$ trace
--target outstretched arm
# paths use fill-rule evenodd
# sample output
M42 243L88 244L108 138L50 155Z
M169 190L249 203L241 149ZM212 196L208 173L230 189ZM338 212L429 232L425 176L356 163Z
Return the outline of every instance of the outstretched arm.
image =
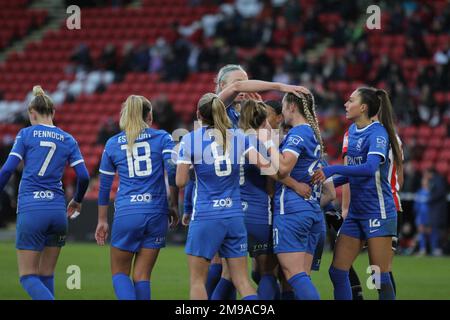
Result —
M232 103L238 94L242 92L257 92L275 90L287 93L292 93L298 96L300 92L302 93L309 94L310 92L307 88L300 86L289 85L281 83L256 80L244 80L242 81L238 81L230 85L218 94L220 98L226 106Z
M368 154L367 160L364 164L351 166L339 165L330 166L317 170L314 174L312 178L312 183L317 184L322 183L329 177L335 174L339 174L344 176L363 177L370 177L374 176L383 158L377 154Z

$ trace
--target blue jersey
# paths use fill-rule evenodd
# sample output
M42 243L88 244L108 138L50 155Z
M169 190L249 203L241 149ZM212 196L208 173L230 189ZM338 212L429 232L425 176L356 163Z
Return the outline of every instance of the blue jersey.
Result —
M234 105L230 104L226 109L227 114L232 124L233 128L237 129L239 127L238 125L240 116L239 112L237 112L234 106Z
M61 180L66 164L68 164L73 167L82 162L84 162L77 143L71 135L54 126L43 125L39 124L25 128L19 131L15 142L10 154L18 157L24 161L24 168L19 189L17 212L20 213L32 210L46 211L53 210L64 211L66 207L65 196Z
M348 216L355 218L359 218L363 219L372 218L391 218L396 216L396 209L390 184L388 179L389 171L389 160L388 156L389 148L389 138L386 129L377 121L359 130L354 123L349 129L347 158L348 166L364 164L367 160L368 154L375 154L379 155L383 158L382 162L373 177L349 177L349 181L351 196Z
M305 199L297 194L296 192L283 184L277 182L275 198L275 214L287 214L296 213L307 210L321 212L319 200L321 192L321 187L316 185L311 185L311 177L315 170L321 166L320 160L320 145L315 137L313 129L308 124L303 124L295 127L290 130L280 145L280 152L289 152L293 154L297 157L297 161L289 176L300 182L310 184L313 191L310 199Z
M136 140L131 151L129 149L125 132L122 132L114 136L107 141L103 154L100 167L100 173L110 175L114 175L117 170L119 177L119 187L115 202L115 211L116 216L136 213L142 213L150 215L159 214L167 214L168 206L167 196L164 172L164 159L171 158L175 144L170 134L163 130L156 130L152 128L148 128L143 130Z
M241 199L245 216L245 222L255 224L271 224L272 220L270 202L270 198L267 192L267 177L261 173L261 170L256 166L247 162L241 165L240 172ZM256 137L253 135L249 137L253 145L256 145Z
M213 219L219 219L245 215L243 213L241 201L239 179L242 156L251 148L248 138L239 130L230 130L229 152L224 155L223 148L217 143L212 135L212 130L202 127L184 136L181 141L178 159L178 164L193 164L195 175L195 183L193 193L193 201L192 220Z

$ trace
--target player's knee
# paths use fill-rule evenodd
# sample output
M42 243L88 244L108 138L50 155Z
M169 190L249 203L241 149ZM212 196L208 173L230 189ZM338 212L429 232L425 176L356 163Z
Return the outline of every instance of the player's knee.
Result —
M136 271L136 269L133 273L133 280L134 282L145 281L149 281L151 277L151 272L147 271L140 270Z

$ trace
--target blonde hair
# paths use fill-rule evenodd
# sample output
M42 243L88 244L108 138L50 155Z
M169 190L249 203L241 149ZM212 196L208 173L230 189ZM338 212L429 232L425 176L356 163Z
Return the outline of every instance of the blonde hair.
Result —
M230 72L237 71L241 71L245 73L245 70L239 65L232 64L228 64L228 65L223 66L219 71L214 81L216 85L216 89L215 90L216 94L220 93L222 91L220 87L222 83L227 81L227 76Z
M28 108L29 110L33 109L34 110L41 115L48 115L52 116L55 110L53 102L51 98L47 95L46 95L44 91L40 85L37 85L33 87L33 93L34 97L31 101Z
M246 100L242 105L240 115L239 123L239 127L245 131L252 129L258 129L267 118L267 113L266 104L262 102L253 100Z
M152 108L151 104L149 100L142 96L136 95L130 95L126 100L122 107L120 121L119 123L121 130L125 131L127 139L127 143L130 149L132 148L141 131L148 127L148 125L145 121L148 115L148 114L152 112Z
M212 93L205 93L200 99L198 103L198 110L203 122L207 125L212 127L220 132L220 137L216 137L218 144L223 146L225 152L228 146L227 142L229 139L229 135L228 131L232 126L230 121L227 115L225 106L221 100L216 94Z

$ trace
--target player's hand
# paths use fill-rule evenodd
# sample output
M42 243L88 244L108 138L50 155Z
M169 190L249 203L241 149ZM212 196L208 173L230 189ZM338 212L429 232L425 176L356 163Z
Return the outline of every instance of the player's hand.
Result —
M317 169L319 170L315 171L312 177L312 181L311 179L312 184L322 184L326 179L326 177L322 169Z
M282 84L280 87L280 91L287 93L291 93L295 95L300 98L300 93L308 95L311 95L311 91L305 87L301 86L297 86L293 85Z
M299 182L295 184L295 186L294 191L301 196L306 199L309 199L311 196L312 192L311 187L307 184L300 182Z
M105 245L105 243L108 237L109 231L109 227L108 222L104 221L99 221L97 225L96 231L95 234L95 238L97 242L97 244L101 246Z
M72 199L69 203L67 207L67 217L73 219L74 219L80 214L82 205L74 200Z
M260 94L259 94L255 92L248 92L247 94L246 92L245 98L251 100L259 101L263 101L263 100Z
M190 222L191 218L191 214L183 214L182 221L182 225L184 226L188 226Z
M176 207L171 207L169 210L169 226L172 230L173 229L177 226L179 222L178 211Z

